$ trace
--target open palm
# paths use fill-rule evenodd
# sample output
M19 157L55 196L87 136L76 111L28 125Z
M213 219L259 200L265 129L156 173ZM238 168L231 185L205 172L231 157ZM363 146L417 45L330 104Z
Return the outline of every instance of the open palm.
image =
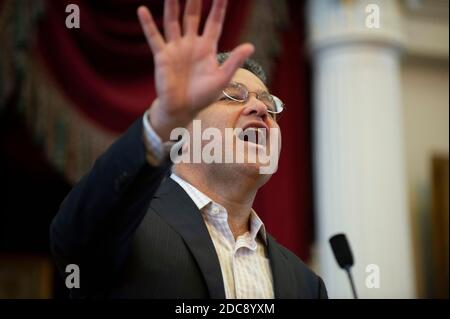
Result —
M138 8L138 16L154 57L156 90L159 102L159 112L174 119L174 123L186 125L194 118L196 114L215 100L222 89L226 86L242 63L252 54L254 49L251 44L242 44L234 49L225 63L219 65L216 58L218 41L221 34L226 8L226 0L215 0L206 22L205 29L202 35L198 34L201 10L201 0L188 0L183 18L183 28L179 22L179 5L177 0L166 0L164 11L164 38L160 33L148 9L144 7Z

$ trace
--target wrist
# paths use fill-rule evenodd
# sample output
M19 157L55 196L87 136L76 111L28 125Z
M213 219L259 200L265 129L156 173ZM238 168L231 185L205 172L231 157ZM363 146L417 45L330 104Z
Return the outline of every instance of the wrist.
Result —
M150 124L154 130L159 136L161 138L162 142L166 142L170 140L170 134L174 128L185 127L193 120L188 116L172 115L167 113L165 110L167 109L161 103L159 99L155 99L149 110L146 114L148 120Z

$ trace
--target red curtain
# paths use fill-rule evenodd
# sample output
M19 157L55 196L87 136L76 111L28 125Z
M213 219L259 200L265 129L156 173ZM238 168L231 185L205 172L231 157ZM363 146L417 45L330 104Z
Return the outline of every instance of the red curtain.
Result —
M75 108L84 120L102 131L120 134L148 108L155 96L152 57L136 17L136 8L142 4L149 7L160 24L163 11L163 0L143 1L119 0L98 1L78 0L46 0L44 9L45 15L39 25L32 58L48 76L49 81L63 96L67 105L60 107ZM307 96L303 39L302 2L286 0L288 7L288 20L286 26L280 33L281 53L275 58L272 73L271 90L286 102L287 110L281 119L283 140L279 171L258 194L254 208L262 217L268 229L280 243L286 246L303 259L308 259L312 233L312 202L309 124L310 120ZM247 20L252 12L253 1L230 0L222 38L218 48L222 51L228 51L240 42ZM65 28L66 6L73 3L80 7L81 29ZM61 148L66 147L67 141L62 136L70 131L61 129L61 121L56 128L48 130ZM212 1L204 0L203 15L205 20ZM58 147L51 150L58 155Z
M287 108L280 120L282 136L282 148L278 171L265 186L261 189L256 198L255 209L262 217L269 230L278 241L293 251L305 261L309 260L313 233L313 210L311 159L310 114L307 79L307 60L304 43L303 5L301 1L289 1L290 20L287 28L282 35L282 49L281 54L276 61L273 72L271 90L285 102Z
M66 0L64 1L46 1L46 16L39 29L38 47L45 65L52 76L67 96L85 116L107 130L122 132L139 116L148 108L155 96L154 85L152 56L136 16L136 10L139 5L148 5L161 29L164 3L160 0L144 1L110 0L106 1ZM251 1L230 1L226 23L220 45L221 50L230 50L240 35L236 30L241 30ZM72 3L80 7L80 29L69 29L65 27L65 18L70 14L65 12L66 6ZM212 0L205 0L203 7L203 18L208 14Z

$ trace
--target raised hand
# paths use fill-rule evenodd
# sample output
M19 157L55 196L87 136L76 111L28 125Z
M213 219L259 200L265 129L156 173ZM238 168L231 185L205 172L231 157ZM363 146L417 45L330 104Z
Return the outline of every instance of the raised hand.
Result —
M166 0L164 11L164 38L160 33L149 10L145 7L138 7L138 16L154 58L157 99L150 110L150 120L153 127L163 140L168 140L171 130L176 127L183 127L190 123L197 113L215 101L220 92L229 82L238 68L254 52L254 47L250 44L243 44L236 47L222 66L216 61L217 47L222 30L227 0L214 0L212 8L207 19L203 34L199 36L198 31L201 16L201 0L188 0L183 17L183 28L179 22L179 7L178 0Z

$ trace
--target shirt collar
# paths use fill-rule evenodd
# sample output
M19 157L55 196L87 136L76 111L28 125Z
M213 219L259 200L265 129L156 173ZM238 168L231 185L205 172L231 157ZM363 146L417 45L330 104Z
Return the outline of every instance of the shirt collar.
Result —
M206 206L212 201L209 197L200 191L195 187L174 173L172 173L170 177L172 179L181 186L193 201L199 210L201 210Z
M192 200L200 211L208 213L213 205L216 206L222 207L224 212L226 213L226 209L219 204L215 202L210 198L199 190L194 186L180 177L174 173L169 177L181 186ZM265 226L263 222L252 208L250 218L250 236L255 239L259 233L264 241L265 244L267 244L267 236Z

